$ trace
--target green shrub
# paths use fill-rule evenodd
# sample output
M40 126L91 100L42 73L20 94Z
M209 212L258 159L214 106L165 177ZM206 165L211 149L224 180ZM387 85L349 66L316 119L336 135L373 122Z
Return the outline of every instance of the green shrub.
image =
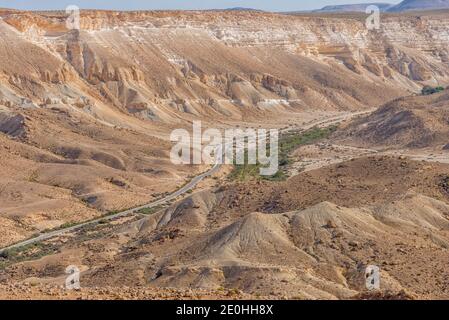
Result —
M434 87L428 86L424 86L421 93L423 94L421 95L431 95L439 92L444 91L444 88L440 86Z
M157 207L145 208L141 209L137 211L138 213L146 215L150 215L162 210L163 208L163 206L155 206Z
M295 150L302 145L311 144L327 138L338 128L335 126L328 126L330 127L323 128L315 127L304 132L289 132L281 135L279 141L279 171L273 176L259 176L259 169L263 166L259 163L255 164L247 164L248 153L245 149L245 165L234 165L234 169L229 176L233 180L245 181L245 180L254 178L275 181L285 180L287 178L286 169L287 166L290 162L290 154Z

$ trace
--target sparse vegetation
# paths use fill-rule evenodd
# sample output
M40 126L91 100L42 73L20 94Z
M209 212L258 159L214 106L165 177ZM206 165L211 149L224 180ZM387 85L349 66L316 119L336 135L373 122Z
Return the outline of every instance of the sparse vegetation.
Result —
M138 213L146 215L150 215L155 213L163 209L163 206L155 206L157 207L148 208L144 208L137 211Z
M51 231L64 229L76 226L77 225L81 223L79 222L67 222L61 225L57 228L56 229L52 229Z
M30 176L29 175L28 181L31 182L37 183L38 181L38 175L37 171L33 171Z
M337 126L328 126L330 127L322 128L316 127L302 133L294 132L289 132L281 135L279 143L279 170L274 176L261 176L259 173L259 169L263 167L261 163L253 164L247 164L247 152L245 152L245 165L234 165L234 169L230 175L230 179L244 181L248 179L263 179L273 181L281 181L287 179L286 168L290 162L290 154L301 145L311 144L323 139L327 138L336 130Z
M449 176L443 176L441 179L440 186L444 191L445 192L449 194Z
M445 90L444 89L442 86L433 87L429 86L424 86L421 92L423 96L424 95L429 95L434 94Z
M37 260L45 256L59 252L56 246L52 244L44 243L35 243L25 246L11 249L7 250L0 254L0 269L4 269L10 265L24 261Z
M290 132L281 136L280 147L280 155L285 157L300 146L303 145L314 143L320 140L328 138L332 133L336 131L337 127L335 125L323 128L315 127L303 133L298 135L298 132Z

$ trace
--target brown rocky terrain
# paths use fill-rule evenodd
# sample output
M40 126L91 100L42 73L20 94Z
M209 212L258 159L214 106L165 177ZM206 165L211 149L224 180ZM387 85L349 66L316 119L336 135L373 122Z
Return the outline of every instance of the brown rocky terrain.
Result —
M363 14L309 14L287 15L251 11L171 12L138 12L82 11L80 30L66 30L64 12L26 12L1 9L0 14L0 248L46 232L154 201L179 188L193 177L206 170L206 166L174 166L169 159L169 134L174 128L189 127L193 120L202 120L205 127L250 126L276 128L299 126L345 112L349 114L380 107L376 112L345 123L329 141L353 145L350 158L319 163L304 172L299 168L285 181L251 180L237 183L223 178L229 168L200 186L201 190L168 206L102 221L33 244L0 253L0 298L76 299L81 298L120 299L282 298L295 299L441 299L448 298L449 194L449 165L439 162L415 161L403 155L370 155L368 148L447 149L448 91L430 96L416 96L424 85L449 85L449 12L434 12L382 15L381 29L370 31L365 27ZM363 273L368 263L381 267L382 291L365 292ZM82 291L72 293L62 289L67 265L80 266ZM303 157L306 153L323 158L323 149L315 144L294 150L294 156Z
M55 107L50 110L46 109L26 110L21 111L19 116L11 116L10 111L3 113L9 124L20 125L16 135L11 133L0 136L1 146L0 158L2 162L0 183L1 187L1 215L2 225L5 229L0 235L0 243L2 247L31 236L41 231L58 227L65 224L88 220L113 211L134 207L149 202L163 194L179 187L187 177L204 169L197 166L174 168L168 157L170 144L144 133L123 128L115 128L100 123L83 114L72 114L62 107ZM2 130L7 131L10 126L2 126Z
M237 289L254 297L270 296L293 299L327 299L376 298L373 294L364 291L363 269L370 263L381 267L382 291L377 297L390 297L440 299L448 297L447 251L449 246L449 195L447 187L448 165L436 164L430 166L425 163L382 156L364 158L300 174L284 182L251 182L235 184L213 191L203 191L145 218L110 227L102 226L47 243L57 251L33 261L19 262L8 266L2 273L3 282L17 281L39 287L46 283L61 285L65 279L64 270L67 265L74 264L81 267L81 284L87 288L113 286L160 288L185 288L214 290Z
M398 99L388 103L370 115L363 117L352 122L337 135L343 143L355 143L359 145L365 145L404 148L420 148L431 147L442 149L447 145L449 137L449 90L442 91L444 92L426 96L415 96Z
M3 246L46 229L144 203L184 183L188 176L204 169L173 167L168 161L168 134L172 128L186 125L195 117L219 126L242 123L270 126L293 124L315 112L359 110L380 105L386 101L420 89L422 85L446 81L449 70L447 66L447 15L427 13L418 17L389 15L384 18L381 31L372 32L365 29L362 17L292 16L255 12L127 12L83 11L81 15L81 30L66 30L64 13L42 13L0 10L0 124L3 163L1 216L9 230L1 242Z
M143 287L126 288L122 287L116 288L112 287L96 288L82 288L79 290L65 290L63 286L49 285L38 286L27 284L17 284L13 285L8 285L0 286L0 299L5 300L106 300L201 300L234 300L243 299L248 300L252 296L235 290L216 290L166 289L150 289ZM259 299L275 299L275 297L259 297Z

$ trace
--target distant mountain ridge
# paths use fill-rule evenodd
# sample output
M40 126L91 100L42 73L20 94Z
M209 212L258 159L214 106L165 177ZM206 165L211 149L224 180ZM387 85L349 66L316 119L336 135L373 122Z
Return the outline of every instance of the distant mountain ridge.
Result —
M428 10L449 9L449 0L405 0L400 3L396 5L389 3L375 3L377 2L369 3L353 4L333 5L329 5L317 10L313 10L312 12L322 13L357 12L365 12L366 8L371 5L375 5L379 8L381 12L402 12L411 11Z
M366 8L372 5L379 7L379 9L383 12L387 11L390 8L394 6L394 4L388 3L377 3L373 2L375 3L369 3L338 5L329 5L317 10L312 11L315 12L327 13L338 12L365 12Z
M227 11L263 11L261 10L252 8L242 7L234 7L225 9Z
M449 9L449 0L405 0L387 10L390 12L400 12L409 11L426 10Z

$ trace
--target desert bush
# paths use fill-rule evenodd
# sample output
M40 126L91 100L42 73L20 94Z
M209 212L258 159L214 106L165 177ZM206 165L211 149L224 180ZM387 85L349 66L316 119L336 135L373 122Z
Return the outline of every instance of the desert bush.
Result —
M439 92L444 91L444 88L440 86L434 87L428 86L424 86L421 92L423 96L424 95L429 95L434 94Z

